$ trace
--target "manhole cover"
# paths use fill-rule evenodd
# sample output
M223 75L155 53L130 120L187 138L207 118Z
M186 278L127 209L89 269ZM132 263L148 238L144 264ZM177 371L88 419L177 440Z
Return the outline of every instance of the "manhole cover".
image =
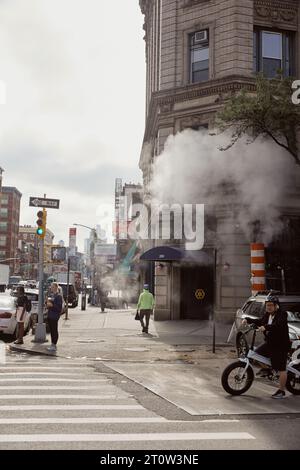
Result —
M150 349L144 348L140 348L136 347L138 348L124 348L124 350L136 352L143 352L150 351Z

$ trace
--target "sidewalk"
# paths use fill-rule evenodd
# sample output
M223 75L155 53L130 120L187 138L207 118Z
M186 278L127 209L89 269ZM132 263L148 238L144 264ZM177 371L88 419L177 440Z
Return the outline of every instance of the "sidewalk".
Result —
M189 346L190 352L207 352L212 349L213 335L213 325L207 321L182 321L150 322L149 335L142 334L139 322L134 320L135 310L120 311L112 310L102 313L99 308L89 306L85 312L79 309L69 310L69 320L61 318L59 324L59 338L57 355L63 357L74 357L83 356L96 359L117 360L126 358L130 360L137 360L137 351L139 360L177 360L183 358L173 355L187 349L183 346ZM33 343L33 335L27 335L24 339L24 345L17 345L11 344L10 348L15 351L50 355L54 354L46 350L49 343L41 344ZM230 325L216 324L216 346L229 347L226 342L230 329Z

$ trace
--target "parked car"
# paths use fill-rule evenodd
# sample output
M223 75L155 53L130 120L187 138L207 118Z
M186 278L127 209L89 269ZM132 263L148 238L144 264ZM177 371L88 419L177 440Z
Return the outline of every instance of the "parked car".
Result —
M17 338L17 333L18 333L17 329L16 308L16 297L10 295L4 294L0 294L0 334L11 335L15 338ZM27 316L24 325L24 331L26 335L30 329L31 325L31 312Z
M20 281L22 281L22 277L20 276L11 276L10 275L9 280L7 287L8 289L12 289L19 284Z
M237 330L236 339L236 347L239 356L247 354L252 339L253 331L246 333L247 327L242 327L242 321L245 317L249 317L255 319L261 318L265 312L265 304L267 296L270 292L262 292L249 298L242 307L243 308L237 310L235 321L235 325ZM291 342L300 339L300 294L283 294L276 291L271 292L278 297L282 310L287 311L288 315L288 320L289 334ZM262 343L264 339L263 333L257 331L256 340L256 344Z
M27 297L31 302L31 323L30 327L32 328L32 332L34 332L36 323L38 323L38 311L39 295L39 291L38 289L34 289L26 288L26 286L24 292ZM43 310L43 320L46 324L47 326L47 309L45 304L44 303ZM15 288L11 293L12 297L17 297L17 288Z
M68 301L68 305L72 307L70 308L76 308L78 305L78 294L77 292L74 284L69 284ZM67 283L58 282L59 286L62 288L64 301L67 302Z

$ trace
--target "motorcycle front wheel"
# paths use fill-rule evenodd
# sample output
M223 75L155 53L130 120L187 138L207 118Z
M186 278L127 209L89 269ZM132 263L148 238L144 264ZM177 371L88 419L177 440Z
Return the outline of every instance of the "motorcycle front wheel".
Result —
M236 361L225 368L223 372L221 380L224 390L228 393L235 396L240 395L246 392L251 386L253 382L254 378L254 373L252 368L250 365L245 371L246 364L240 361Z
M293 373L289 372L288 371L286 387L289 392L295 395L300 395L300 378L295 376Z

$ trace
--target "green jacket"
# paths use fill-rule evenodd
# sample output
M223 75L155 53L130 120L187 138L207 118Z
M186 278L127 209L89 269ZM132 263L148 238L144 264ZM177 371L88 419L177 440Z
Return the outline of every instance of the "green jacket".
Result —
M138 303L137 308L139 310L152 310L154 307L154 299L153 295L149 291L144 289L142 293L140 294Z

